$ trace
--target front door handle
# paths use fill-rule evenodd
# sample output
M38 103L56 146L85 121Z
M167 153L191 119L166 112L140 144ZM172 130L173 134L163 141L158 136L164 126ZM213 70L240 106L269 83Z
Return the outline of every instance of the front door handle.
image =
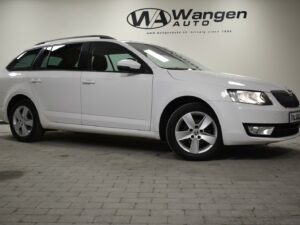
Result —
M42 83L41 79L37 78L33 78L32 80L31 78L31 83L36 84Z
M83 79L82 84L87 85L97 84L96 83L96 82L92 80L84 80Z

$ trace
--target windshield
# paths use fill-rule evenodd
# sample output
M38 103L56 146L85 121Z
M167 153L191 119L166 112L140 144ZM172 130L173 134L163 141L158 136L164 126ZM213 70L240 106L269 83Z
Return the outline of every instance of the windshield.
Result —
M158 66L165 69L174 70L205 70L208 69L198 63L191 59L175 52L159 46L147 44L137 43L128 43L129 45L133 47L144 55L150 60Z

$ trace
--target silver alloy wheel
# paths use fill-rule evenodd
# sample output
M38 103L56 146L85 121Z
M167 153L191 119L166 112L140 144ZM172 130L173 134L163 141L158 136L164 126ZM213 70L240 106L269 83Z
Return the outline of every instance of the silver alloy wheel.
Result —
M28 136L31 132L33 128L33 116L31 110L26 106L19 106L15 111L13 115L13 126L15 131L19 136L24 137Z
M175 128L175 134L176 140L179 145L183 149L187 152L194 154L200 154L205 152L212 148L215 143L217 139L218 132L216 124L214 120L208 115L205 113L196 111L194 112L190 112L181 117L178 121Z

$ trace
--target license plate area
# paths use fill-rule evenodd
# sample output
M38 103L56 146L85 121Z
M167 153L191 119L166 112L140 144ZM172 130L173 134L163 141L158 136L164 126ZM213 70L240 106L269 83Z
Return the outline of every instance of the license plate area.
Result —
M300 111L296 111L298 112L290 112L289 115L289 122L291 123L295 123L300 122Z

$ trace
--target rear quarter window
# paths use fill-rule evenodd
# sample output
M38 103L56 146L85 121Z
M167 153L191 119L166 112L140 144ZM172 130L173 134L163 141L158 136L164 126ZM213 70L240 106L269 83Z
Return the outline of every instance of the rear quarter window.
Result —
M32 66L35 60L41 49L34 49L26 52L24 52L21 54L10 63L7 67L7 69L11 71L18 70L28 70L32 69Z

